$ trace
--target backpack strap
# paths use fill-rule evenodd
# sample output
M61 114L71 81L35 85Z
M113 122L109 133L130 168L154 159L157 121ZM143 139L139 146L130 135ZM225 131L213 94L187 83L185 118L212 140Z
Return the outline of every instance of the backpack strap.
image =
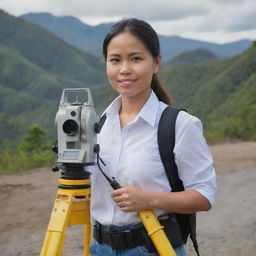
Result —
M172 106L167 106L163 112L160 119L158 129L158 144L160 156L165 169L168 180L173 192L184 191L184 187L182 182L179 177L174 155L175 137L175 126L177 117L180 111L186 111ZM181 231L183 235L184 242L186 242L188 233L190 233L190 237L193 243L196 252L198 256L199 256L198 244L196 238L196 213L192 214L176 214L178 222L179 222Z
M175 161L173 152L175 144L175 129L176 119L181 109L176 108L171 106L167 106L163 112L160 119L158 129L158 143L160 155L163 164L165 169L168 180L174 192L183 191L184 187L182 181L179 179L177 167Z

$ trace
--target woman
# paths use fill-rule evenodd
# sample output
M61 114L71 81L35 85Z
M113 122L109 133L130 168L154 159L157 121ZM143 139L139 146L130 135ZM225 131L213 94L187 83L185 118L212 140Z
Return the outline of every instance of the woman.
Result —
M159 42L157 35L150 25L143 21L135 19L125 19L112 26L104 41L103 48L106 64L106 70L111 86L120 94L105 111L107 117L98 139L101 157L106 164L105 171L110 177L115 177L122 187L114 191L96 167L93 171L92 178L91 216L94 227L94 239L90 248L91 255L120 255L124 256L159 255L155 252L150 252L146 243L141 237L142 228L137 212L146 209L153 209L157 216L170 212L181 213L191 213L209 210L213 203L216 189L215 178L215 172L212 166L212 158L202 134L202 126L200 120L182 110L177 116L174 154L179 176L183 182L186 191L175 193L171 191L158 150L157 137L158 124L161 114L170 102L168 97L158 80L156 75L161 62ZM131 229L136 238L126 243L122 241L122 233L129 234ZM187 255L182 244L175 249L177 255Z

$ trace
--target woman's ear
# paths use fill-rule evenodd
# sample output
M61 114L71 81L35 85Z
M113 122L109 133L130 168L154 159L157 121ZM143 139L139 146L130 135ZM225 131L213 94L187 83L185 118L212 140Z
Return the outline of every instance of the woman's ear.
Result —
M155 58L155 63L154 61L155 66L154 69L154 73L155 75L158 71L160 66L161 61L161 57L159 54L159 56Z

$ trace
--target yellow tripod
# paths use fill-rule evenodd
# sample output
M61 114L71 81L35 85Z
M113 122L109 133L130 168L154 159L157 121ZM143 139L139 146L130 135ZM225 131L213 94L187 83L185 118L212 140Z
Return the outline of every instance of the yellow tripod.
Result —
M84 256L89 255L90 233L90 207L89 207L91 191L90 186L90 178L82 178L75 177L78 179L67 179L59 178L59 187L52 212L50 220L40 256L58 256L62 254L67 227L73 225L85 225L84 246Z
M60 256L63 249L67 227L73 225L85 225L84 246L84 256L89 256L90 234L90 207L89 207L91 191L90 186L90 179L67 179L59 178L59 187L50 220L40 256ZM152 210L144 210L139 212L139 216L158 252L160 256L176 256L175 252L166 235L156 216Z

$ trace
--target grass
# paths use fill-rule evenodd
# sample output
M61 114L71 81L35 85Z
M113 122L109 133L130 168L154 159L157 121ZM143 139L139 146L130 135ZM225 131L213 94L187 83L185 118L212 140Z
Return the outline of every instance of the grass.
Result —
M45 166L51 166L56 160L56 154L49 150L47 150L39 152L34 152L30 153L19 150L13 150L6 148L1 152L0 157L0 173L15 172L32 169L35 168Z

